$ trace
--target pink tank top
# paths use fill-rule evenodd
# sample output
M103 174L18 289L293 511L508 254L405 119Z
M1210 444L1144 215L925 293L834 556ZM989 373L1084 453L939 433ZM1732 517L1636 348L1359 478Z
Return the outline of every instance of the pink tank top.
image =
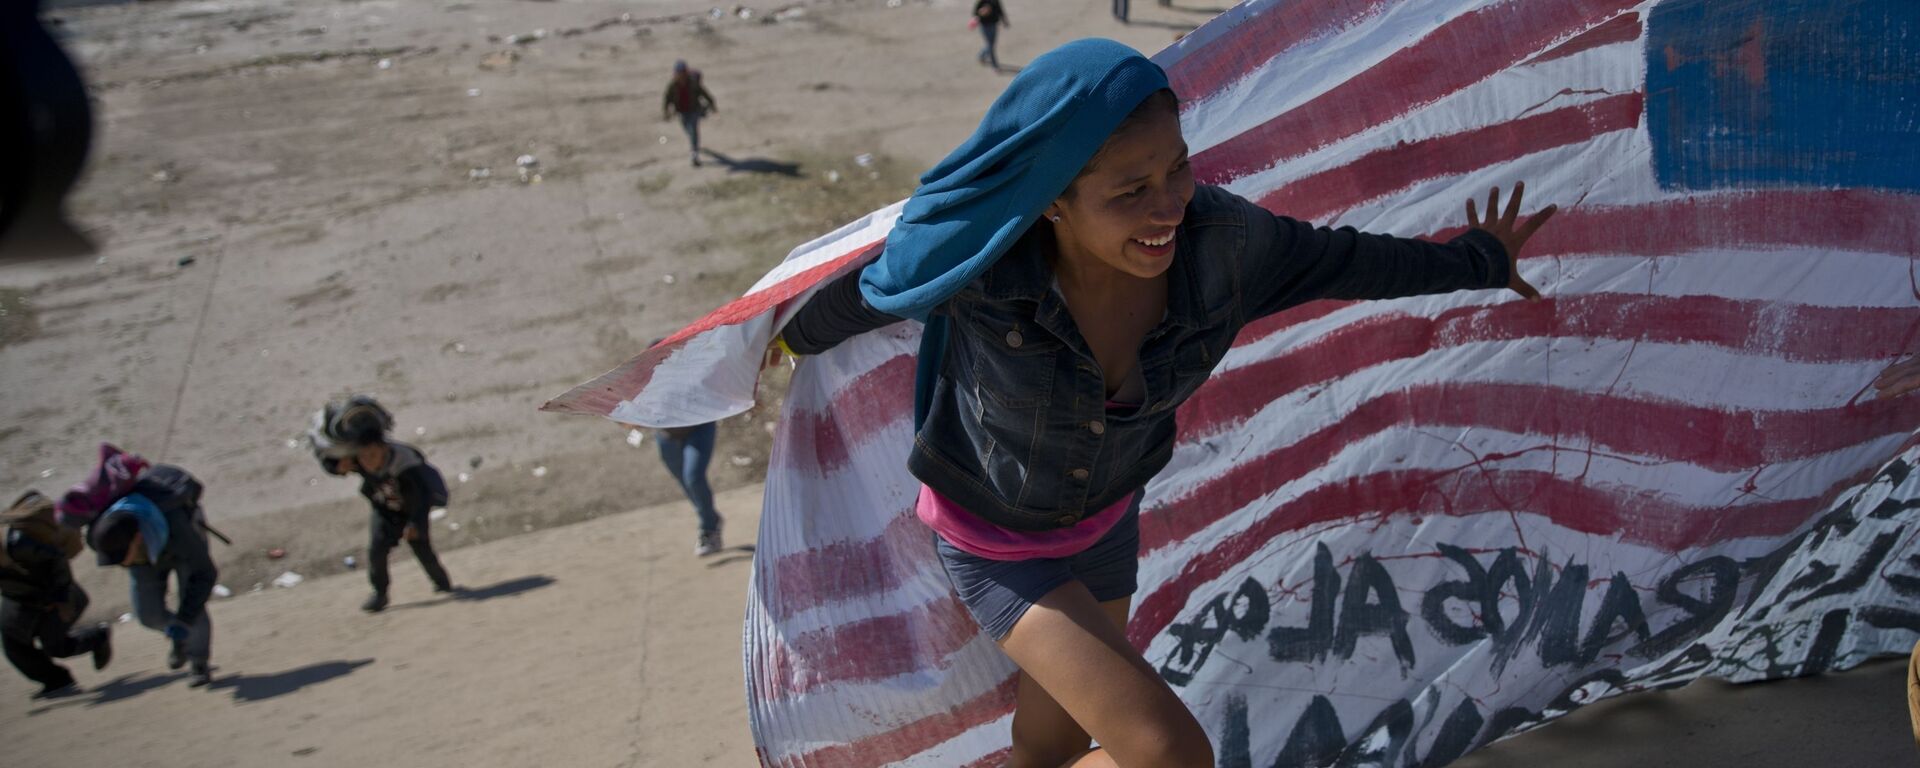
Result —
M1111 505L1067 528L1036 532L1011 530L991 523L970 512L923 484L916 502L916 516L950 544L962 551L990 560L1013 561L1067 557L1086 550L1112 529L1131 506L1138 491L1127 495ZM1110 411L1137 407L1137 403L1124 403L1109 401L1106 405Z

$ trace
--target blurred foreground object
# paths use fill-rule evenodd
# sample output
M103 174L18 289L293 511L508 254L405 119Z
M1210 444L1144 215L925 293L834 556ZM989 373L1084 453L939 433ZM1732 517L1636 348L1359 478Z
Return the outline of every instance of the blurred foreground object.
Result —
M40 22L38 0L0 2L0 258L10 259L84 255L93 252L94 246L67 222L63 209L64 199L81 171L91 141L91 113L79 72Z

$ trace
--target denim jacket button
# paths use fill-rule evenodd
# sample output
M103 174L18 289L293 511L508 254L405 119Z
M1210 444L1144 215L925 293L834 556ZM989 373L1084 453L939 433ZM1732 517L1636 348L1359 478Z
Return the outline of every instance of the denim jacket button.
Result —
M1063 527L1069 526L1075 524L1078 520L1077 515L1067 514L1057 518L1055 522L1059 525Z
M1005 339L1009 347L1014 348L1019 348L1023 342L1023 338L1021 334L1017 331L1010 331L1006 334Z
M1087 480L1090 474L1088 470L1083 468L1077 468L1069 471L1069 476L1076 481L1083 481Z
M1087 427L1095 436L1103 435L1106 430L1104 422L1099 420L1094 420L1087 423Z

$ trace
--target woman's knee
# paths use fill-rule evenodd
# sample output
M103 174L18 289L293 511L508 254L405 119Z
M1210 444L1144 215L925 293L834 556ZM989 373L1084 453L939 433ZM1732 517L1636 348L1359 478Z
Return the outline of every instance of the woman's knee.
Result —
M163 606L157 605L144 601L135 604L133 611L138 622L149 629L164 630L168 625L170 618Z

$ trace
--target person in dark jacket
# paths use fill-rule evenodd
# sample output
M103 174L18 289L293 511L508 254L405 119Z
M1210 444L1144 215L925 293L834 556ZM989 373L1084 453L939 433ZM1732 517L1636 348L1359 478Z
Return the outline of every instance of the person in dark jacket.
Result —
M68 561L84 549L79 531L58 525L54 519L54 501L36 491L27 491L0 518L4 539L0 541L0 636L7 659L24 675L42 686L35 698L58 696L76 690L73 675L52 659L91 654L95 670L105 669L111 657L110 629L106 623L95 623L75 631L74 625L89 603L88 594L74 581Z
M1137 580L1142 489L1170 461L1178 407L1204 383L1242 328L1257 319L1318 298L1380 299L1474 289L1508 289L1530 299L1539 295L1514 265L1523 245L1554 209L1521 219L1518 184L1503 212L1496 188L1480 210L1467 203L1467 231L1446 244L1326 228L1276 215L1221 188L1197 185L1166 73L1139 53L1112 41L1082 40L1063 45L1026 66L989 110L973 137L923 176L876 260L817 291L780 332L776 345L791 353L818 354L857 334L909 318L924 322L915 397L915 437L906 467L923 484L914 511L935 533L934 549L955 592L986 635L1021 668L1012 723L1012 765L1214 766L1215 756L1205 730L1124 633Z
M374 592L361 606L366 612L379 612L389 605L389 553L402 541L406 542L433 584L435 593L451 593L456 590L431 545L429 516L438 475L416 447L386 439L393 423L390 414L370 397L356 396L330 404L317 413L307 436L324 470L335 475L358 474L361 479L360 493L371 503L370 534L366 568Z
M675 61L671 78L663 96L662 108L663 120L669 116L669 112L677 114L690 143L692 166L700 167L699 121L711 113L717 113L717 107L712 96L703 86L701 72L688 67L685 61Z
M982 64L988 65L997 71L1001 69L996 54L997 35L1000 27L1011 25L999 0L976 0L973 10L973 22L983 37L984 46L978 54L976 59Z
M203 687L211 682L210 650L213 626L206 608L219 574L210 552L205 531L198 523L199 506L169 504L163 507L137 491L118 499L92 526L90 540L100 566L122 566L129 570L133 614L142 625L163 633L171 643L166 665L175 670L191 663L191 687ZM176 578L179 586L178 605L170 612L166 605L169 577Z

